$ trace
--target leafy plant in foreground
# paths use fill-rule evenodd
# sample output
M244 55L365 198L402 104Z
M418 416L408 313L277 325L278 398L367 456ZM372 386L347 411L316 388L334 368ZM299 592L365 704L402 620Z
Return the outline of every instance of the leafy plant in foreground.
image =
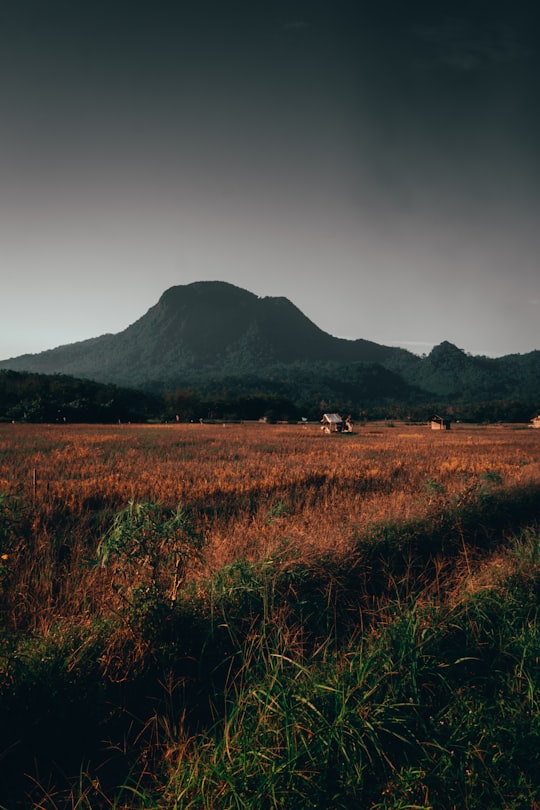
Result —
M97 560L101 567L112 567L114 588L133 610L141 609L146 604L155 603L172 607L176 602L179 590L183 582L187 565L200 552L200 538L192 528L187 512L180 506L174 511L166 510L160 503L130 501L127 507L117 514L110 529L100 541L97 548Z

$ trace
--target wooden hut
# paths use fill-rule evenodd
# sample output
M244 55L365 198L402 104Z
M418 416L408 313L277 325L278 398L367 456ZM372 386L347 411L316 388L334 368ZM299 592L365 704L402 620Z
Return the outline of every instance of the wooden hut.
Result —
M337 413L325 413L321 420L321 427L324 432L329 433L348 433L352 432L352 421L350 415L344 419Z
M432 430L450 430L450 420L444 417L438 415L434 415L430 420L429 425Z

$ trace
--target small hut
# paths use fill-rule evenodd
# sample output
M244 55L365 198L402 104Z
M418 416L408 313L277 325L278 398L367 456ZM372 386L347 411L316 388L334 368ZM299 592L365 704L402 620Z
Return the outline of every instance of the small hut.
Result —
M325 413L321 420L321 429L327 433L352 433L352 421L350 415L344 419L337 413Z
M450 430L450 420L444 417L438 415L434 415L430 420L429 425L432 430Z
M536 416L537 417L532 418L529 424L529 427L534 428L540 428L540 415Z

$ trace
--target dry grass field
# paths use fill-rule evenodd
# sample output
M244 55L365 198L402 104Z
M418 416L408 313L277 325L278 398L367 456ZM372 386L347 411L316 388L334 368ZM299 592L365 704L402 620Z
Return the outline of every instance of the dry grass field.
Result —
M483 427L456 424L451 431L433 431L422 425L365 424L352 435L326 435L315 425L273 425L251 423L215 425L202 424L93 426L77 425L0 425L0 492L16 497L30 525L32 538L26 536L7 564L19 570L22 592L39 605L27 605L27 619L37 623L47 615L44 606L54 600L59 607L59 589L71 616L95 600L95 572L79 566L88 555L88 524L93 522L96 543L112 515L131 501L159 503L174 510L179 504L188 509L198 531L203 534L203 553L188 575L206 578L237 558L257 561L270 556L286 542L292 556L305 561L326 551L346 556L358 537L376 523L419 518L450 503L459 503L483 485L513 487L540 482L540 431L501 426ZM58 586L58 543L77 573ZM25 612L20 601L18 623ZM54 548L46 549L55 535ZM24 553L31 547L32 560Z
M181 503L190 509L205 537L204 560L210 571L240 555L255 559L268 554L285 535L300 554L323 549L346 550L351 540L372 523L417 517L444 500L463 498L483 482L516 488L540 480L540 431L501 426L485 427L457 425L450 431L432 431L423 426L367 424L351 435L326 435L316 426L250 424L222 425L187 424L158 426L0 425L0 491L18 497L32 512L36 532L45 531L59 514L73 516L118 510L130 501L159 502L172 509Z
M467 638L471 627L469 599L495 590L506 576L517 582L515 570L536 572L519 583L533 601L538 562L517 535L532 538L540 511L540 432L516 426L453 425L451 431L433 431L420 424L365 423L350 435L325 435L317 425L245 424L117 425L113 426L0 424L0 588L4 646L2 699L15 719L32 704L23 684L59 678L64 690L86 690L89 677L111 684L133 681L132 690L164 689L155 662L167 659L170 673L187 659L185 630L170 629L207 620L213 643L237 661L236 644L243 649L246 672L254 670L254 638L270 638L259 622L268 620L268 562L272 563L272 602L282 619L271 616L271 633L282 638L267 659L271 668L283 653L280 643L305 666L305 623L318 630L342 622L356 645L362 628L368 645L378 639L378 655L393 656L387 637L365 625L367 605L386 632L437 593L431 609L443 649L453 649L455 629L461 621ZM212 807L215 797L200 805L190 776L173 770L165 801L143 806ZM88 786L81 797L35 807L132 807ZM416 806L430 808L429 789L444 795L450 771L431 782L423 769L415 771ZM421 722L439 735L430 704L442 681L418 685L418 705L427 704ZM179 729L168 737L165 758L181 756L190 761ZM366 764L361 766L351 795L368 795ZM429 634L408 641L406 655L419 655ZM523 665L516 686L507 687L518 717ZM454 685L445 724L464 694ZM414 805L386 800L365 806L401 808ZM447 588L428 589L444 567ZM529 606L522 621L529 634L524 649L532 649ZM262 807L256 794L246 802L220 806ZM228 614L225 623L213 625L216 605ZM524 776L528 796L536 795L533 777ZM297 806L324 806L327 799L311 800ZM508 795L523 795L510 784L503 787ZM174 793L193 799L174 804ZM53 674L44 675L41 669L49 661ZM394 764L386 785L397 780ZM400 664L392 675L409 672ZM6 745L17 746L6 731ZM335 665L341 673L347 656ZM480 753L473 766L483 768ZM514 592L504 585L505 600ZM463 762L470 763L463 742ZM44 657L43 647L57 651ZM382 764L390 756L381 749ZM448 611L463 611L450 619ZM467 795L475 795L472 780ZM499 716L492 723L496 736Z

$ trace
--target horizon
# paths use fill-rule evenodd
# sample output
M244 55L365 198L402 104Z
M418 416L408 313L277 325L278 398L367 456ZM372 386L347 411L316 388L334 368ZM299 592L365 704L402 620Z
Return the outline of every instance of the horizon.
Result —
M540 109L540 9L535 2L441 0L436 7L424 0L387 0L376 7L366 0L276 0L272 4L211 0L195 5L184 0L25 1L2 8L0 34L4 122L0 138L0 236L3 282L0 303L0 357L4 360L122 331L146 312L167 288L216 276L260 296L286 297L325 332L422 353L446 340L471 354L498 357L540 349L540 229Z

